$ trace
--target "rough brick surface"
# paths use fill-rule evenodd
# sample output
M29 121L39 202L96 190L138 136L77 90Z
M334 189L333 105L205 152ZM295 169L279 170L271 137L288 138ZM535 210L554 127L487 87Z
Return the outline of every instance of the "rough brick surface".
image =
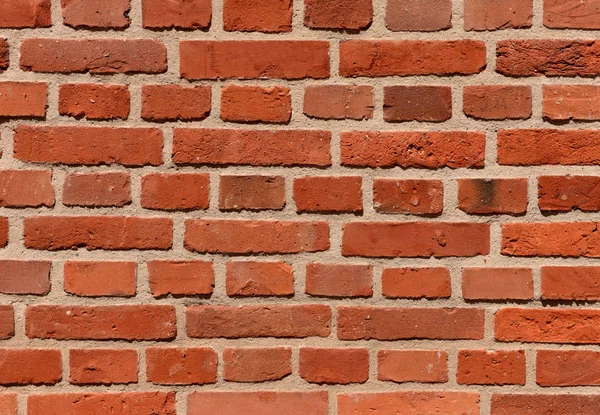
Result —
M0 5L0 28L11 28L15 29L22 28L27 28L50 27L52 23L51 10L51 0L4 0Z
M508 0L500 2L496 0L465 0L464 5L464 26L465 30L474 30L479 31L528 28L532 26L533 8L533 0Z
M79 118L84 117L91 120L127 119L130 112L130 94L127 86L119 85L68 84L60 86L59 93L59 114Z
M21 82L0 82L0 117L23 118L42 118L46 116L47 100L47 83Z
M427 86L392 86L384 88L384 119L389 122L405 122L409 121L436 122L442 122L451 118L452 114L452 93L450 87Z
M402 31L433 32L451 28L452 6L452 0L387 0L385 23L388 29L392 31Z
M307 116L319 119L351 119L356 120L371 119L373 115L374 100L372 87L366 86L328 85L322 86L312 85L306 88L304 98L304 102L303 111Z
M82 385L96 385L100 384L104 385L136 383L138 380L138 355L136 350L130 349L121 349L117 350L107 349L72 349L69 354L70 368L69 382L73 384Z
M293 0L223 0L223 22L225 31L258 32L274 33L281 32L290 32L292 29Z
M444 383L448 381L447 353L445 351L425 350L380 350L377 355L378 365L378 379L384 381L389 381L399 383L409 382L432 383Z
M292 349L288 347L278 347L276 348L239 348L235 349L229 348L223 351L224 368L223 373L224 380L232 382L262 382L280 380L292 374L291 365Z
M64 24L76 28L120 29L128 27L130 22L129 16L130 6L130 0L61 0L63 20Z
M532 91L530 86L492 85L485 86L466 86L463 90L463 110L466 115L475 119L490 120L521 119L527 119L531 117L532 113Z
M145 28L158 30L174 28L177 29L207 29L211 23L212 12L210 0L171 0L167 1L157 0L142 0L142 15L143 25Z

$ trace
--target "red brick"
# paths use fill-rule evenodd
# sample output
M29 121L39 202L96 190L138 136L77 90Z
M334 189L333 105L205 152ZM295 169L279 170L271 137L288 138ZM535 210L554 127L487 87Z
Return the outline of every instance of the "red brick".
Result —
M123 73L127 74L144 73L151 74L167 72L167 58L166 47L161 42L150 39L26 39L21 43L20 58L21 69L27 71L53 73L77 73L108 74Z
M380 350L377 355L378 363L378 380L395 382L400 383L408 382L431 383L445 383L448 381L447 352L439 350Z
M136 262L66 262L64 265L64 289L67 293L80 296L89 297L107 296L126 297L134 296L136 293Z
M9 228L8 219L5 217L0 217L0 248L5 248L8 243L9 235L8 237Z
M522 130L498 130L498 163L502 165L596 165L600 165L600 132L596 130L567 130L545 129L526 129ZM573 151L574 147L578 151Z
M350 77L365 76L371 77L392 76L436 75L440 76L476 74L480 72L486 67L486 49L483 41L469 40L438 41L412 40L347 40L340 43L340 76Z
M330 245L329 240L329 226L327 222L256 220L199 219L187 219L185 223L184 247L188 250L201 253L241 254L259 253L266 254L287 254L305 252L315 252L328 250Z
M15 333L14 314L14 310L12 305L0 305L0 339L7 339L13 337Z
M350 348L340 349L332 349L301 347L299 354L299 375L305 380L311 383L328 384L340 384L363 383L367 381L369 376L369 354L367 349Z
M600 399L599 395L551 394L493 394L491 403L492 415L571 415L575 409L578 415L593 415L597 414Z
M592 309L567 309L503 308L495 313L495 337L497 341L510 342L517 341L522 342L545 343L600 344L600 334L597 329L600 319L600 311Z
M142 250L153 249L168 249L172 247L172 220L168 218L144 218L117 216L79 216L75 217L55 216L38 216L24 218L24 243L27 248L52 251L59 250L85 248L89 250L103 249L116 250L138 249Z
M70 306L48 305L31 305L26 308L25 317L26 335L30 338L69 340L169 340L176 338L176 324L175 307L170 305L129 305L107 306Z
M279 176L261 176L255 175L237 176L220 175L219 200L219 208L222 210L231 210L235 211L244 210L282 210L286 203L285 177Z
M51 12L51 0L3 0L0 4L0 28L26 28L49 27L52 25Z
M359 213L363 211L362 200L362 178L359 176L352 176L338 177L314 176L312 177L299 177L294 180L293 189L297 212L302 213L314 212L331 213Z
M275 348L226 348L223 352L223 377L225 381L238 382L260 382L280 380L288 376L292 373L291 363L292 353L292 349L288 347L279 347Z
M460 384L475 385L525 385L526 379L526 360L524 351L520 350L504 351L466 350L460 350L458 356L457 381Z
M471 85L463 87L463 110L466 115L475 119L488 120L529 119L532 114L532 93L531 86L511 85Z
M258 122L267 123L289 123L292 114L290 89L286 87L277 86L269 88L264 88L259 86L247 85L235 85L229 84L222 87L221 98L221 111L220 116L223 121L237 122L242 123L254 123Z
M30 385L52 385L58 383L62 378L62 360L60 350L42 349L0 349L0 385L5 386Z
M0 38L0 73L4 70L8 68L9 64L9 44L8 44L6 39Z
M371 297L373 294L373 269L372 265L328 264L310 263L306 265L306 293L313 296L332 297Z
M52 263L50 261L14 260L0 260L0 274L3 278L0 278L0 293L9 294L23 294L44 295L50 292L51 287L50 276L50 272Z
M66 164L71 165L98 165L121 164L126 166L161 165L162 161L163 134L160 129L142 128L78 127L73 126L55 127L19 125L15 128L14 141L14 157L25 162Z
M174 128L173 160L176 164L191 165L241 165L264 166L331 166L330 146L331 136L330 131L312 130L281 130L277 131L261 130L189 129Z
M384 120L390 122L406 122L411 121L442 122L452 118L452 91L451 87L441 86L386 86L384 89Z
M207 296L212 294L214 283L214 273L212 263L201 261L161 261L156 260L148 262L149 285L153 296L157 297L161 297L169 295L176 296Z
M75 349L70 351L70 371L69 382L73 384L82 385L103 385L137 383L138 379L138 355L136 350L128 349Z
M597 1L561 0L544 0L543 6L544 12L544 26L549 28L566 29L600 29L600 22L597 18L600 12L600 8Z
M6 81L0 83L0 117L15 118L45 118L47 105L47 84L39 82L14 82ZM0 63L1 61L1 51L0 53ZM0 16L2 16L1 9Z
M324 391L304 391L300 392L290 391L269 391L247 392L225 391L207 391L205 392L193 392L188 394L187 405L187 415L203 415L207 414L222 415L238 415L244 413L266 415L278 415L282 414L291 415L328 415L328 393Z
M52 184L52 170L0 170L0 206L12 208L39 207L51 207L55 205L54 192Z
M304 16L304 22L305 26L315 29L340 29L357 30L366 29L371 25L373 17L373 11L372 0L304 0L305 7Z
M456 168L472 168L484 166L485 146L485 137L484 133L468 132L402 132L354 131L352 132L342 132L340 136L341 144L341 163L345 166L368 167L384 167L421 168L435 169L443 167Z
M538 201L539 207L542 212L568 212L574 210L580 210L586 212L591 212L600 211L600 190L597 189L600 184L600 177L592 176L542 176L538 178Z
M0 412L4 415L18 415L18 410L17 393L4 393L0 395Z
M156 384L171 385L179 385L202 384L216 383L217 371L217 354L211 348L168 348L148 347L146 351L147 377L149 382Z
M444 298L449 298L451 294L451 280L448 268L384 268L382 276L382 289L384 297L393 298L425 298L429 299Z
M144 120L157 122L172 121L189 121L202 120L208 117L211 111L211 87L201 85L197 86L185 87L177 85L144 85L142 88L142 103L141 116Z
M226 287L227 295L233 297L278 296L289 296L294 294L294 281L293 270L290 264L282 262L270 262L241 261L237 262L228 262L226 266Z
M131 182L129 173L111 172L104 173L67 173L64 180L62 202L67 206L102 207L121 207L131 203Z
M542 299L549 300L562 300L595 301L600 300L600 267L596 266L541 266L541 283Z
M578 121L593 121L600 120L600 87L592 85L543 85L543 117L548 120L561 121L575 120Z
M388 179L380 178L373 181L373 205L376 212L383 213L399 213L421 215L439 215L443 210L444 189L442 180L400 179Z
M595 222L559 222L545 223L539 222L537 223L505 223L502 227L502 254L514 256L565 257L600 257L600 235L596 232L599 224Z
M168 29L172 28L179 29L208 29L211 24L212 9L210 0L170 0L166 2L163 0L142 0L142 13L143 27L150 29Z
M206 209L209 207L210 191L210 178L209 174L186 173L152 173L142 176L141 206L148 209L163 210L185 210Z
M388 29L392 31L408 31L431 32L448 29L452 26L451 22L452 12L452 0L388 0L386 9L385 24Z
M484 313L483 309L465 308L414 308L350 306L339 306L338 311L338 319L337 326L339 340L367 340L371 339L380 340L428 339L440 340L482 339L484 334Z
M374 105L373 87L369 86L337 85L313 85L306 87L305 91L303 109L304 114L310 117L320 119L333 119L338 120L347 119L360 120L372 118Z
M331 310L329 306L323 305L272 305L250 305L234 307L224 306L188 306L186 312L187 336L197 338L223 338L266 337L286 338L329 337L331 330Z
M600 385L600 353L595 351L583 350L538 350L536 354L536 381L539 386L577 386Z
M441 391L437 392L421 391L401 391L397 392L386 392L372 393L360 392L338 395L338 415L353 415L388 414L417 415L428 414L451 415L479 415L479 394L475 392L463 392Z
M180 42L180 72L182 77L189 80L216 79L260 79L271 78L295 80L307 78L320 79L329 77L330 72L329 57L329 42L319 41L236 40L225 41L197 40L188 40Z
M459 208L465 212L471 214L509 214L516 215L526 213L528 204L528 180L524 178L522 179L458 179L458 188Z
M342 250L343 256L388 257L438 257L487 255L490 250L489 223L455 223L433 222L354 222L343 225Z
M128 27L130 23L129 15L130 7L130 0L61 0L63 20L65 25L75 28L121 29Z
M462 273L462 290L463 298L467 300L529 300L533 299L533 283L532 270L528 268L463 268Z
M533 0L506 0L499 2L496 0L465 0L464 11L464 26L465 30L475 30L479 31L529 28L532 26L533 8Z
M289 32L293 29L291 28L293 8L292 0L224 0L223 9L224 30L229 31L239 31L248 32L255 31L268 33Z
M507 76L560 76L571 77L578 76L587 77L600 75L600 42L593 40L547 39L519 39L515 40L502 40L497 43L496 71Z
M108 393L88 393L81 393L47 394L48 395L33 394L29 395L27 403L28 415L89 415L117 413L132 415L145 415L149 414L160 415L175 415L175 393L159 392L130 392Z
M59 89L59 114L76 118L86 118L92 120L98 120L127 119L130 111L130 95L128 87L124 85L75 84L62 84Z

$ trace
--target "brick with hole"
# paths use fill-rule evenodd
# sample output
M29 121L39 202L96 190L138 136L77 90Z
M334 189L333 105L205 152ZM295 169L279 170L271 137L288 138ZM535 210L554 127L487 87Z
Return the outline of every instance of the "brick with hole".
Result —
M361 348L331 348L327 349L323 348L319 348L301 347L299 353L299 375L306 381L310 383L325 384L342 384L363 383L367 381L369 376L369 354L367 349Z
M78 206L94 208L99 207L122 207L131 203L131 181L129 173L113 172L99 172L95 173L67 173L64 181L62 199L64 205L69 206Z
M444 187L442 180L402 179L396 179L376 178L373 183L373 207L378 213L428 215L437 215L443 212Z
M511 85L471 85L463 87L463 110L466 116L476 119L489 120L528 119L532 116L532 91L531 86Z
M9 58L9 45L6 38L0 38L0 73L8 68L10 59Z
M226 264L226 292L229 297L267 297L290 296L294 295L294 280L293 269L290 264L283 262L233 261Z
M28 305L25 311L25 331L28 338L33 339L82 340L125 340L129 341L156 340L171 340L175 338L177 330L176 325L175 307L171 305L98 305L74 306L66 305Z
M342 166L392 168L392 167L438 169L444 167L455 168L479 168L484 166L485 140L485 134L476 132L405 132L354 131L340 133L341 160Z
M18 125L15 129L13 146L15 158L26 162L37 163L49 163L71 165L110 165L117 164L128 166L160 165L163 161L162 149L163 145L163 133L160 129L146 128L98 127L84 126L42 126Z
M600 22L597 18L600 11L600 4L596 1L588 1L584 2L576 0L544 0L543 6L544 8L543 22L546 27L554 29L600 29Z
M146 369L148 381L155 384L170 385L189 385L194 384L198 385L205 384L216 383L217 375L217 353L211 349L203 347L184 348L150 347L146 349Z
M162 210L190 210L205 209L209 208L210 178L209 174L189 173L150 173L142 177L141 204L145 209Z
M223 27L225 31L257 32L272 33L291 32L292 28L293 0L224 0L223 7Z
M129 117L130 109L130 92L126 85L75 84L74 84L62 84L59 89L59 114L72 117L79 119L84 118L91 120L109 120L120 119L125 120Z
M0 28L20 29L27 28L41 28L52 26L51 8L51 0L5 0L0 3Z
M170 295L175 297L180 296L209 296L212 294L214 285L214 272L212 263L204 261L182 261L160 260L154 260L147 263L150 290L153 296L158 298Z
M3 248L7 246L9 241L9 225L8 218L4 217L0 217L0 248Z
M7 415L18 415L18 400L17 402L18 395L13 393L4 393L0 395L0 413Z
M492 395L491 406L493 415L515 414L522 415L543 415L551 413L554 415L568 415L573 413L575 407L578 415L592 415L596 414L600 399L597 395L571 394L558 393L530 394L521 393L517 394L502 394L496 393Z
M329 411L328 406L329 399L327 391L287 391L199 391L188 394L187 403L188 410L187 415L202 415L207 413L223 415L234 415L243 413L267 415L285 414L290 415L327 415Z
M186 40L180 42L180 73L182 78L190 80L243 79L264 79L268 78L293 80L309 78L316 79L324 79L330 76L329 42L322 41L286 40L232 40L228 41L196 40Z
M521 29L532 27L533 8L533 0L510 0L502 2L495 0L465 0L464 7L464 28L468 31L472 30L479 31L490 31L510 29Z
M202 120L208 117L211 111L211 87L202 85L195 86L163 85L146 85L142 86L142 102L141 117L145 120L153 122L182 121L197 121Z
M373 9L372 0L304 0L305 9L304 12L304 25L313 29L333 29L354 31L366 29L371 25L373 17Z
M595 121L600 119L600 88L593 85L543 85L543 117L548 120L555 122L566 122L570 120L579 121Z
M415 415L439 413L441 415L480 415L480 409L479 403L480 399L478 392L432 391L397 391L395 392L365 392L343 393L338 395L338 415L369 415L374 413L381 414L392 414Z
M138 355L136 350L132 349L72 349L69 354L70 368L69 383L79 385L102 385L125 384L136 383L138 380Z
M596 301L600 300L600 267L596 266L541 266L541 288L542 294L541 298L545 300L590 301Z
M342 176L338 177L328 176L314 176L312 177L299 177L295 178L293 185L295 203L297 212L302 213L359 213L363 211L362 196L362 178L358 176Z
M176 415L175 402L175 392L152 391L146 392L90 392L60 393L43 394L39 393L29 395L27 399L28 415L81 415L104 414L114 412L125 412L130 415L145 415L149 414L164 415Z
M482 350L460 350L458 356L457 381L460 384L473 385L525 385L526 377L526 358L523 350L490 351Z
M237 165L260 166L308 166L325 167L331 165L331 155L330 150L331 132L322 130L250 130L200 129L189 129L175 128L173 143L173 163L181 165L209 165L220 166Z
M241 175L221 175L219 185L219 209L225 211L256 210L281 210L285 207L286 199L285 178L281 176Z
M62 377L62 364L61 351L54 349L13 349L4 348L0 350L0 385L4 386L47 385L53 385L61 381Z
M451 87L441 86L420 86L388 86L384 87L384 120L390 122L407 122L411 121L430 122L442 122L452 118L452 91Z
M312 118L330 120L341 120L345 119L360 120L372 119L373 115L374 101L374 96L373 87L369 86L337 85L311 85L306 87L305 91L303 109L304 114Z
M12 305L0 305L0 339L7 339L13 337L15 333L14 314L14 309Z
M307 304L297 305L269 304L271 305L219 306L202 305L186 307L186 318L187 336L194 338L222 338L233 339L249 337L258 338L266 337L287 338L328 337L331 332L331 321L332 315L331 308L326 305Z
M292 115L290 88L279 86L267 88L255 85L244 85L226 84L221 91L221 111L220 116L223 121L242 123L267 123L282 124L289 123Z
M384 296L388 298L404 298L415 299L424 298L428 299L449 298L451 294L451 281L449 269L439 267L437 268L384 268L382 275L382 291Z
M370 265L310 263L306 265L305 288L305 292L311 296L339 298L348 297L371 297L373 294L373 267Z
M0 260L0 274L3 278L0 278L0 293L7 294L28 295L44 295L49 293L51 289L50 273L52 265L51 261L17 260L10 260Z
M78 296L87 297L131 297L136 295L136 289L137 275L135 262L81 261L69 261L64 264L64 289L67 293Z
M446 351L438 350L379 350L377 355L378 367L378 380L400 383L412 382L425 383L446 383L448 380L448 356Z
M40 82L23 82L5 81L0 83L0 118L45 118L47 106L47 84ZM1 50L1 39L0 41L0 70L1 68L2 53Z
M528 180L524 178L520 179L458 179L458 203L461 210L469 214L505 214L518 215L526 213L528 202Z
M534 298L532 270L528 268L487 268L467 267L462 269L462 292L463 298L467 300L480 301L523 300L530 300Z
M52 170L0 170L0 206L10 208L25 208L48 207L53 207L55 202L53 185L52 184Z
M575 210L579 210L585 212L591 212L600 211L600 194L598 188L600 184L600 177L594 176L540 176L538 179L538 203L539 207L542 212L567 212Z
M594 386L600 384L600 356L597 351L585 350L538 350L536 354L536 384L547 387L554 386Z
M248 383L275 381L281 380L292 374L292 349L289 347L272 347L270 348L226 348L223 352L223 377L225 381L242 383L250 382Z
M130 23L129 13L131 7L130 0L61 0L63 21L65 25L75 28L104 29L123 29L128 27Z
M385 20L385 24L388 29L395 32L399 31L422 32L433 32L448 29L452 26L451 20L452 16L452 0L387 0Z
M206 30L211 26L212 10L210 0L171 0L167 1L157 0L142 0L142 22L144 28L157 30L172 29L170 28L185 30Z

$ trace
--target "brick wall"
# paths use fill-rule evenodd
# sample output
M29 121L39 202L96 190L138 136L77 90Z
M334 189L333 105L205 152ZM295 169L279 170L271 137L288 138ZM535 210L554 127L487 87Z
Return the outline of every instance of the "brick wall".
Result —
M597 213L600 209L600 40L600 0L116 0L0 0L0 410L2 415L598 415L600 404L600 310L600 236Z

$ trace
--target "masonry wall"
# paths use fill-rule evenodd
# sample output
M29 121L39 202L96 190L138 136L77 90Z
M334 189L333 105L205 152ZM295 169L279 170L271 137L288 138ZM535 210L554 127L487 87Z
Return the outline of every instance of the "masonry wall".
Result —
M600 208L600 40L600 0L212 0L20 0L1 0L0 11L0 415L393 415L598 415L600 404L600 281L598 215Z

